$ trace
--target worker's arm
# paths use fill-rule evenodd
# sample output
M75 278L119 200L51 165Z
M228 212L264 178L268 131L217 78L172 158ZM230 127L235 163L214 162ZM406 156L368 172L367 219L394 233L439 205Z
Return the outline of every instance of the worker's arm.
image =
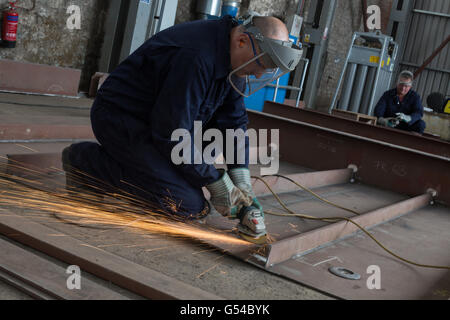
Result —
M389 95L388 92L385 92L377 104L374 111L374 115L378 118L384 118L385 116L387 106L388 102L387 100Z
M171 141L173 132L178 129L184 129L190 132L191 142L191 160L189 164L184 163L176 166L186 180L196 187L203 187L220 179L220 175L213 165L201 164L195 164L194 159L194 123L204 99L212 76L211 66L208 66L204 59L195 52L188 49L173 49L176 51L167 53L172 55L170 63L161 75L161 85L158 89L158 94L149 120L151 124L152 138L154 145L167 160L173 162L171 157L174 147L178 145L181 141Z

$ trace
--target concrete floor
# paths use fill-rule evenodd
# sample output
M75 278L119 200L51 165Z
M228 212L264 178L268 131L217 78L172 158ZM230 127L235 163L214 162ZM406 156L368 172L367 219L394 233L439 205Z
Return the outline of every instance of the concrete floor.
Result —
M99 231L95 229L81 228L68 225L50 217L44 219L38 216L38 212L30 212L17 208L12 211L18 214L26 214L29 218L54 229L142 265L227 299L274 300L287 300L332 299L326 295L275 275L271 274L217 251L195 242L171 238L166 236L153 236L149 240L149 235L132 229L125 229L119 232L115 229ZM0 116L2 123L25 123L66 124L89 125L89 112L87 108L92 101L85 99L80 100L10 94L0 94ZM18 143L0 144L0 157L8 154L46 152L60 152L69 143L42 143L36 144ZM21 299L22 295L9 287L0 282L0 299ZM289 164L284 164L281 171L286 174L306 170ZM148 252L148 248L164 248Z

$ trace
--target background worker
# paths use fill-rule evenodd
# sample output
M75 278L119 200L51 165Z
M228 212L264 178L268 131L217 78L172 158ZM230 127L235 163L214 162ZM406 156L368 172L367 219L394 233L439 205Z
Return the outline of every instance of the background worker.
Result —
M396 88L385 92L375 108L375 116L378 117L378 124L406 131L415 132L423 134L427 124L422 120L423 116L423 107L420 95L411 89L413 84L414 75L408 71L404 71L400 73Z
M91 120L94 133L100 144L87 142L73 145L62 152L65 171L78 170L95 179L156 204L167 213L188 219L202 218L209 213L209 207L203 194L202 187L206 187L211 194L211 203L217 211L228 218L240 220L240 226L258 235L265 234L264 214L262 208L253 192L248 168L249 148L248 137L245 142L246 163L238 164L229 158L228 172L218 170L210 164L192 162L175 165L171 158L172 151L178 142L170 140L174 131L180 129L186 129L194 142L194 121L202 121L204 130L215 128L225 133L227 129L247 129L248 118L243 98L256 90L295 69L302 55L302 50L288 41L288 30L280 20L272 17L250 17L240 26L230 15L214 21L197 21L175 26L154 36L122 63L108 78L99 91L91 112ZM241 213L250 206L258 208L259 212ZM192 145L192 157L196 153Z

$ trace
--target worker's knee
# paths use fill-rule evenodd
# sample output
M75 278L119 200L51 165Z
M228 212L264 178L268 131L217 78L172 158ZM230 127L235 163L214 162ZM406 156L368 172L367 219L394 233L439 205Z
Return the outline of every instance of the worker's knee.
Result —
M426 124L423 120L419 120L419 121L413 124L414 125L409 125L405 123L401 123L397 128L398 129L411 132L416 132L422 134L423 134L426 128Z
M427 126L425 121L422 120L418 123L420 123L419 128L419 132L423 134Z

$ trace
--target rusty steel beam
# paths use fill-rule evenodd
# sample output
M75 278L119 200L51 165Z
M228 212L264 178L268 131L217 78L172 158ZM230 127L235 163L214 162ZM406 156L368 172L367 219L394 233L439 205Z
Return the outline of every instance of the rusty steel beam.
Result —
M334 185L340 184L349 183L353 174L353 169L343 169L339 170L333 170L327 171L306 173L290 175L286 177L295 181L305 187L311 189ZM277 194L285 192L299 191L301 189L286 179L274 176L266 177L264 179ZM265 184L258 180L253 180L253 190L257 196L262 196L271 194L265 185Z
M438 200L446 204L450 204L450 158L432 154L352 134L314 125L309 123L297 121L249 110L249 128L257 129L279 129L279 147L281 160L316 170L328 170L348 167L351 163L358 167L356 178L363 183L413 197L422 194L431 188L438 192Z
M316 125L353 134L402 146L446 157L450 157L450 143L444 140L428 137L421 136L411 133L394 129L371 125L361 122L310 110L296 108L289 106L267 101L264 106L264 113L275 115Z
M267 257L266 268L271 267L276 264L283 262L295 256L300 256L308 253L312 250L328 243L352 234L360 230L357 226L347 221L341 221L286 239L284 239L268 245L269 253ZM427 193L420 196L352 218L353 221L365 229L369 229L377 225L399 217L403 215L426 206L432 201L433 197L431 193Z
M69 264L78 266L84 271L115 284L137 294L152 300L221 300L222 298L194 287L155 271L85 243L72 237L59 235L58 238L54 236L55 231L42 225L30 221L25 218L3 211L0 215L0 233L7 237Z

